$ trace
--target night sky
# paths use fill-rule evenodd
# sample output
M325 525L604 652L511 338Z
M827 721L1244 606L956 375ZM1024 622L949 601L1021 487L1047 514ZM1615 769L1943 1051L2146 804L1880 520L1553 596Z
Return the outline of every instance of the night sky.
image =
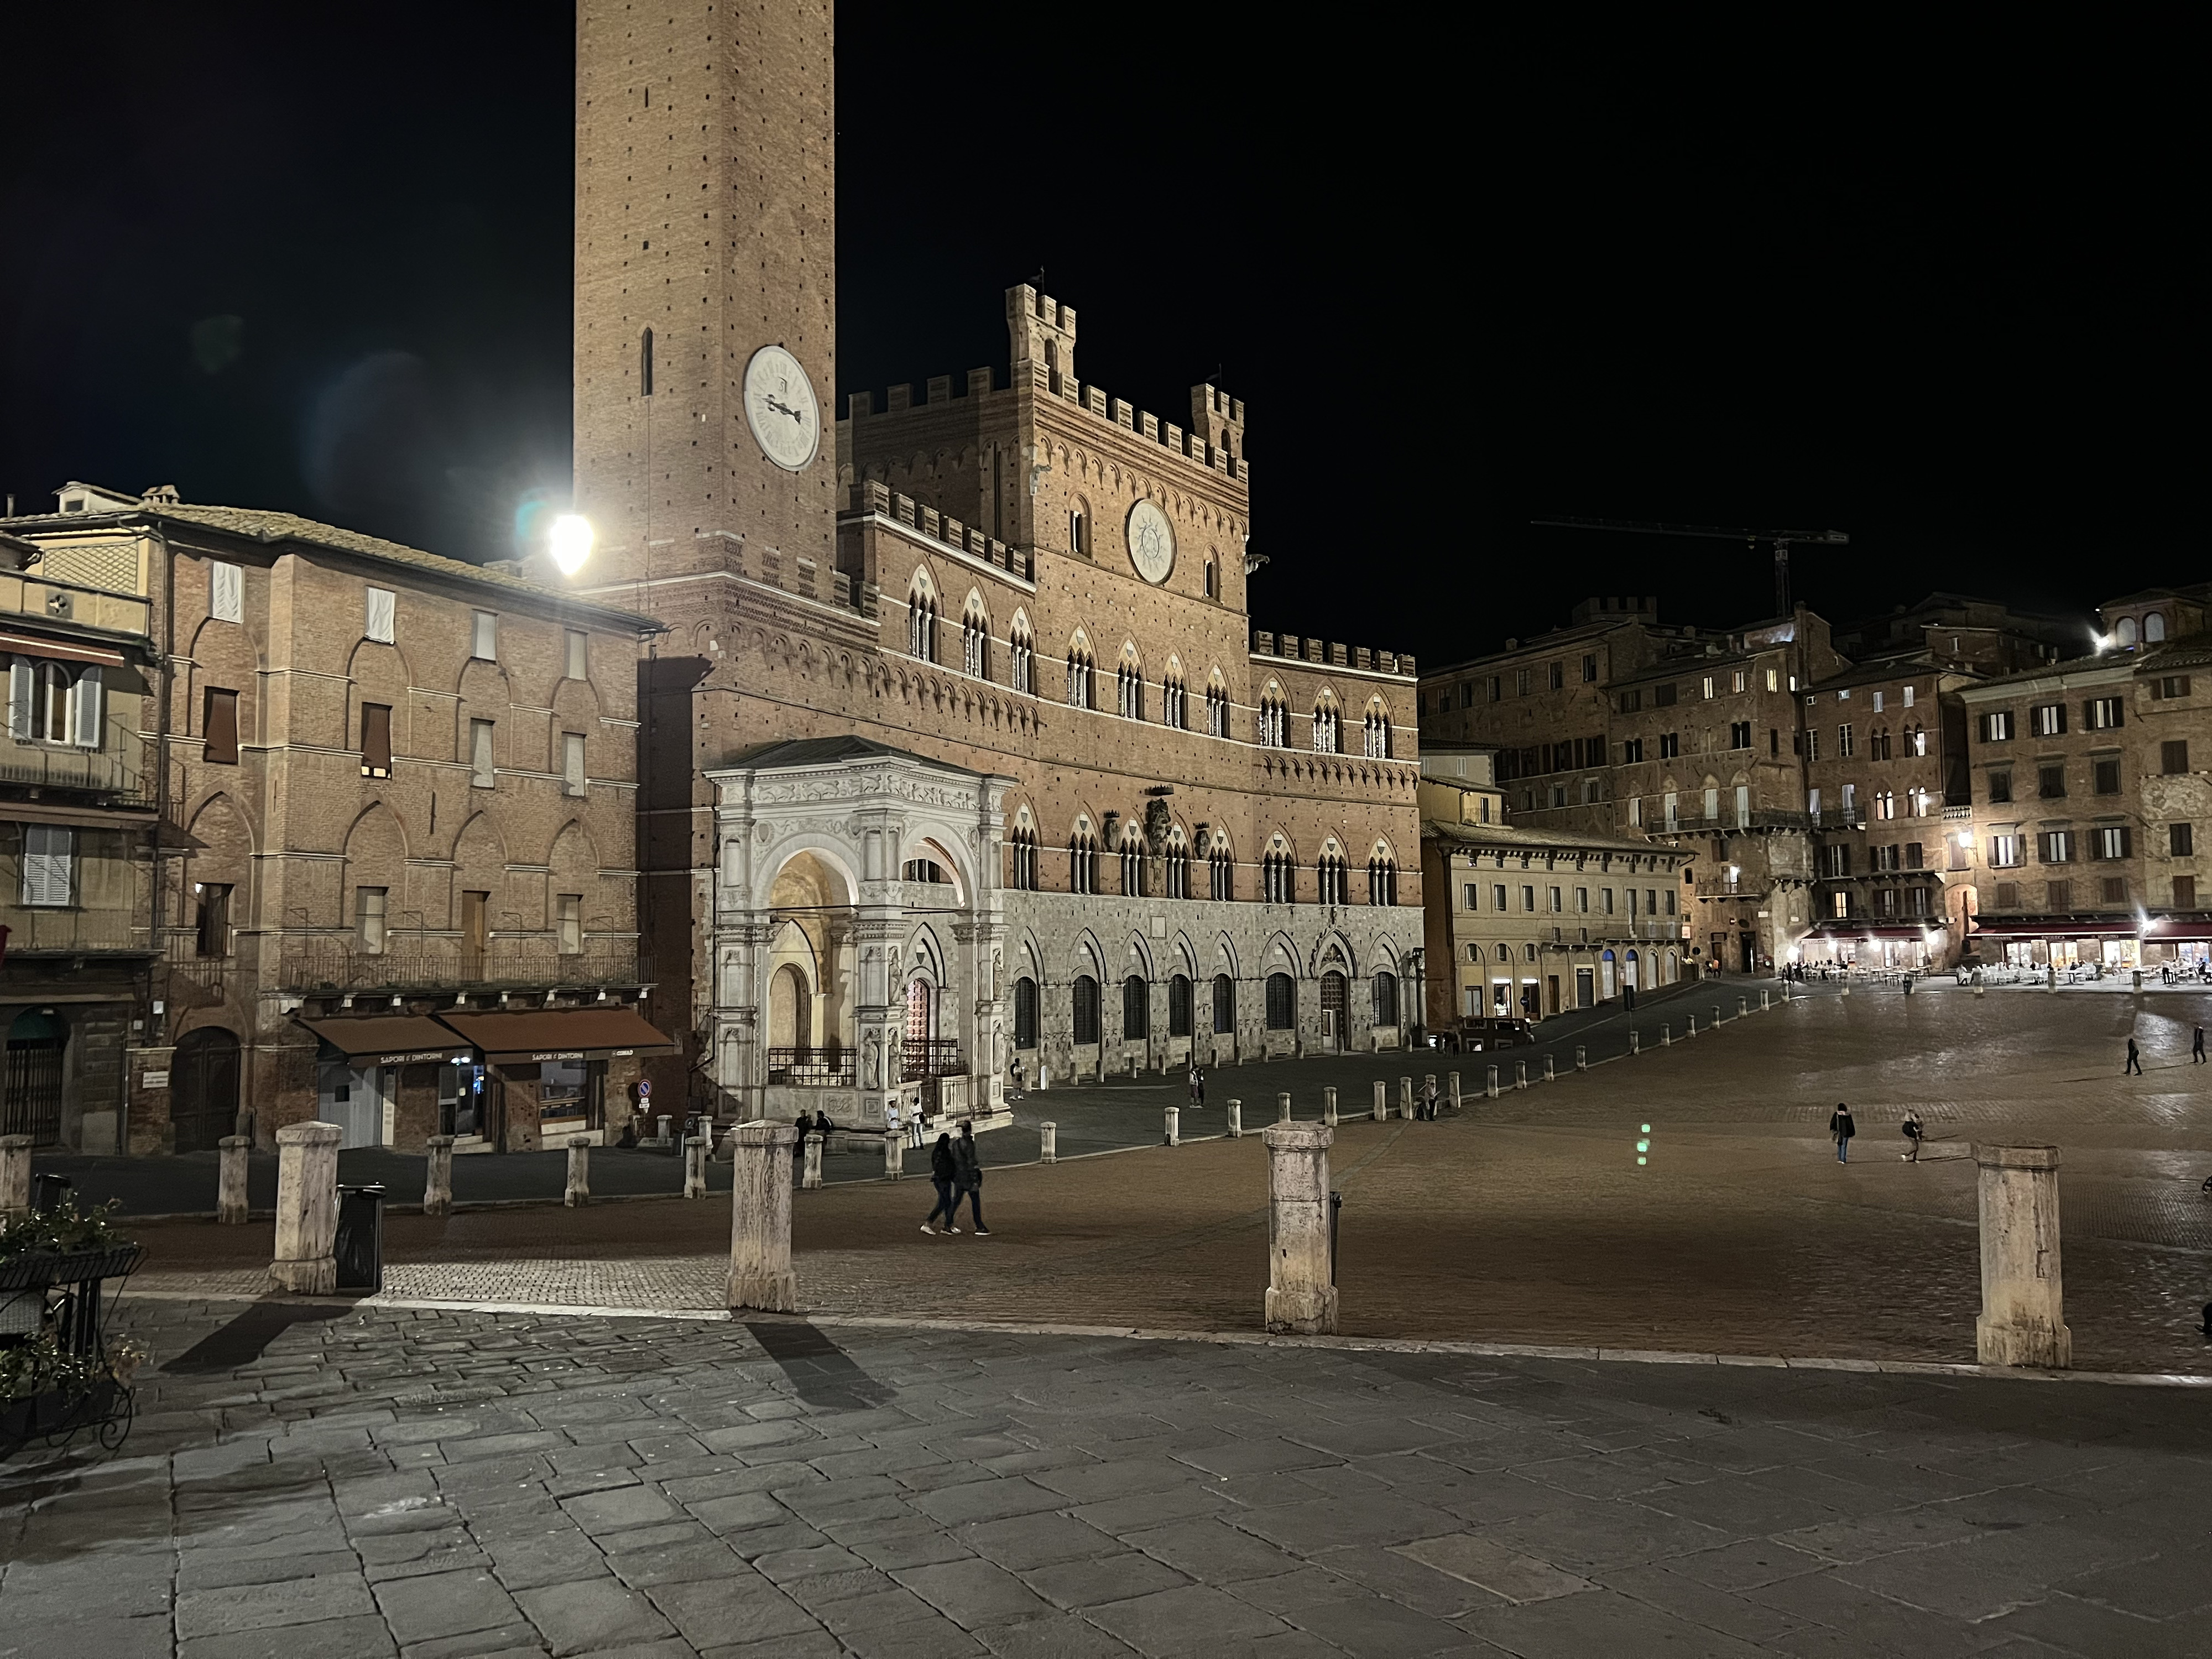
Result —
M2204 191L2185 54L2156 43L1984 42L1902 42L1875 67L1820 42L1775 43L1772 64L1675 36L1565 42L1449 33L1443 10L1171 9L878 6L840 5L840 393L1006 362L1002 289L1034 275L1081 312L1080 376L1172 419L1213 371L1250 409L1256 624L1454 659L1558 623L1584 593L1655 593L1670 618L1725 624L1771 609L1771 568L1738 544L1590 537L1527 527L1549 514L1850 532L1850 546L1796 555L1797 592L1841 622L1945 587L2065 611L2141 586L2212 576L2204 556ZM469 558L506 556L517 504L568 483L572 21L565 7L448 4L355 8L17 5L0 28L10 76L0 100L0 486L36 511L64 479L178 486L187 500L286 507Z

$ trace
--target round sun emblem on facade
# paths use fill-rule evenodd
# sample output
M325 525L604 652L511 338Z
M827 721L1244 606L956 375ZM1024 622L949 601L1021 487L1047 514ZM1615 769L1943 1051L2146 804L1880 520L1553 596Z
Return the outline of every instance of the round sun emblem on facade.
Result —
M1130 559L1139 575L1155 586L1164 581L1173 568L1176 549L1172 525L1160 507L1149 499L1139 499L1131 509L1127 523L1127 536Z

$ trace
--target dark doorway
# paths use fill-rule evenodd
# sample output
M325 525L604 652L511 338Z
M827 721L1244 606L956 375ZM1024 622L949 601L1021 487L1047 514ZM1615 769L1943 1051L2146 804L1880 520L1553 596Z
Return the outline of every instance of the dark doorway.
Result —
M4 1108L0 1115L5 1134L30 1136L34 1146L50 1146L59 1143L63 1100L64 1059L67 1030L57 1016L37 1011L25 1011L15 1018L8 1033Z
M1323 974L1321 983L1321 1005L1322 1015L1324 1045L1333 1050L1342 1049L1347 1046L1345 1022L1347 1001L1347 981L1342 973L1333 970Z
M240 1057L240 1042L234 1034L218 1028L203 1028L187 1034L177 1045L171 1066L171 1115L178 1153L216 1149L222 1138L235 1133L239 1109Z

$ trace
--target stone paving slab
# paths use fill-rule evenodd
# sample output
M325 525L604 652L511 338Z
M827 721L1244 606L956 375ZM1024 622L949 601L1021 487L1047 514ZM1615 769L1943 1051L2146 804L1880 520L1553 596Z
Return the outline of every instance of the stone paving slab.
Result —
M230 1366L177 1364L222 1348L238 1305L137 1299L118 1316L152 1350L137 1430L119 1454L33 1450L0 1466L0 1648L12 1654L584 1654L1411 1655L2183 1655L2212 1651L2212 1423L2194 1392L1822 1370L1674 1365L969 1331L804 1327L361 1308L286 1324ZM830 1351L871 1385L867 1402L809 1403L805 1366Z

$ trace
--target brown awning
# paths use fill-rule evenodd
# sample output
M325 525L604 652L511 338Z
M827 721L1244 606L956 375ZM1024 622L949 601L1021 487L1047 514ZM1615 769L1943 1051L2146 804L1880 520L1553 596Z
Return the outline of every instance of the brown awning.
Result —
M23 635L13 633L0 633L0 651L3 651L58 660L123 667L126 659L119 651L45 636Z
M386 1065L447 1061L470 1046L438 1020L427 1016L384 1015L299 1020L299 1024L354 1061Z
M630 1007L591 1007L478 1013L449 1011L440 1016L442 1021L494 1061L521 1062L675 1054L678 1047Z
M83 826L107 826L143 830L154 828L156 821L155 813L149 809L142 811L94 806L80 806L55 802L9 802L0 803L0 821L43 823Z

